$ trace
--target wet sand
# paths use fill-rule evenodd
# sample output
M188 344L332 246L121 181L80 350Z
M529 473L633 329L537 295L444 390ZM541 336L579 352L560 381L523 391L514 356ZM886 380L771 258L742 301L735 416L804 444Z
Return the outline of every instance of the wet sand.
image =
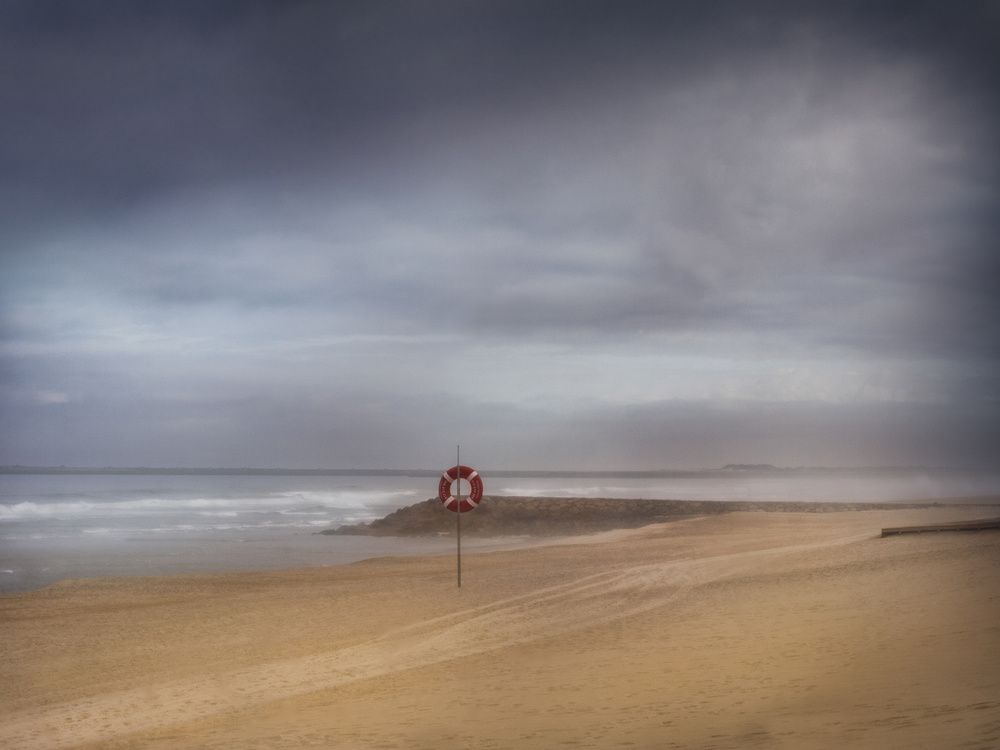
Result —
M341 536L335 539L316 533L263 529L221 533L212 531L200 535L163 537L130 535L111 539L86 536L48 539L43 542L33 539L0 539L0 595L31 591L71 578L128 577L206 573L229 573L343 565L375 557L436 555L449 554L455 547L454 539L445 537L378 538ZM525 537L471 538L466 534L462 545L469 551L507 549L534 546L545 541Z
M0 746L16 748L549 748L556 747L703 748L994 748L1000 746L1000 531L954 532L879 538L881 527L948 522L983 516L972 507L832 513L736 513L555 541L543 547L463 555L463 588L455 588L455 557L386 558L337 567L266 572L68 581L34 592L1 597Z

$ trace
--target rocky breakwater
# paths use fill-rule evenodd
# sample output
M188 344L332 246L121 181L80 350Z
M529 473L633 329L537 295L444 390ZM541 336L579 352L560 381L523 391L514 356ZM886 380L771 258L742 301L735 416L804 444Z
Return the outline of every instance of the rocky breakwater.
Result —
M486 496L477 508L462 516L462 534L481 537L530 535L539 536L576 535L623 528L632 528L697 516L712 515L737 511L825 512L907 507L900 504L688 501L603 498L563 498ZM400 509L385 517L366 524L344 526L319 532L332 535L391 536L431 536L454 533L455 516L435 498Z

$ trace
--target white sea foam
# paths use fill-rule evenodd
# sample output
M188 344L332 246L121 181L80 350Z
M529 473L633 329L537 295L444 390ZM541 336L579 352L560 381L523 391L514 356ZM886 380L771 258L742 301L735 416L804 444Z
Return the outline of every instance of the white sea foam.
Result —
M217 497L158 497L104 501L82 500L48 502L26 501L0 505L0 521L23 519L57 518L68 519L106 515L147 515L192 512L204 515L236 515L242 513L318 513L328 511L361 510L378 506L407 504L420 494L414 491L375 492L299 492L279 493L263 496Z

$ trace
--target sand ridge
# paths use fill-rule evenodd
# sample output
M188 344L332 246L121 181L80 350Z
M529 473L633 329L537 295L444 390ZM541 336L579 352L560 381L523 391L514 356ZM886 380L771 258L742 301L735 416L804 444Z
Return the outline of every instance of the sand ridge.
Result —
M944 510L930 512L856 513L806 517L800 514L740 514L661 525L526 550L469 556L466 588L453 590L453 559L376 560L339 569L236 576L197 576L96 586L70 585L5 600L4 634L26 650L3 680L9 686L0 739L10 747L184 747L196 740L209 747L276 746L307 744L336 747L542 746L560 732L586 746L604 746L591 727L590 741L579 733L591 711L552 712L547 722L522 718L501 727L477 717L477 725L495 734L464 739L434 731L427 709L413 731L370 717L351 702L352 691L373 692L366 705L383 706L390 716L425 695L448 689L440 675L464 666L496 687L488 666L532 657L525 671L539 673L490 697L491 704L508 707L533 692L543 704L557 685L549 672L589 671L594 665L567 658L552 643L582 641L630 643L627 657L604 671L584 704L616 694L650 663L665 660L663 645L687 633L693 647L703 631L731 622L720 611L753 590L770 590L775 614L813 591L802 583L831 570L869 572L924 565L937 554L949 565L972 554L987 594L986 613L1000 614L1000 598L979 569L997 563L997 537L955 537L906 541L876 539L883 518L940 519ZM67 644L95 642L93 660L77 654L44 674L43 638L28 635L45 617L64 630ZM670 666L673 670L701 662L705 674L729 671L729 665L714 662L712 650L694 647ZM1000 682L994 669L974 691L981 700L969 702L1000 709ZM1000 634L988 628L969 637L965 649L1000 652ZM668 746L646 719L624 717L608 726L645 728L649 747ZM186 648L201 624L217 628L205 650ZM315 620L330 616L333 601L341 628L315 629ZM760 628L767 612L745 617L746 629ZM163 638L150 655L151 645L128 638L143 635ZM1000 728L977 727L983 738L1000 737ZM718 619L698 608L715 599ZM539 728L502 738L521 723ZM352 719L337 713L353 705ZM836 621L822 626L838 634ZM363 732L346 728L361 721ZM77 621L71 637L67 619Z

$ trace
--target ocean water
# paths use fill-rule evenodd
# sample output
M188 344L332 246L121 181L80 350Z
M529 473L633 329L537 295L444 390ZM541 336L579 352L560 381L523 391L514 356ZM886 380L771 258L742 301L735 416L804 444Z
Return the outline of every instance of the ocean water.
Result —
M26 475L0 474L0 594L29 590L69 578L257 570L342 564L376 556L453 553L454 541L446 538L404 540L322 536L319 530L368 521L436 495L438 478L423 476L344 476ZM484 476L487 495L722 500L786 500L871 502L979 496L1000 494L1000 473L978 472L891 472L798 474L788 473L636 478L524 477ZM469 540L462 541L468 551L524 545L527 540Z

